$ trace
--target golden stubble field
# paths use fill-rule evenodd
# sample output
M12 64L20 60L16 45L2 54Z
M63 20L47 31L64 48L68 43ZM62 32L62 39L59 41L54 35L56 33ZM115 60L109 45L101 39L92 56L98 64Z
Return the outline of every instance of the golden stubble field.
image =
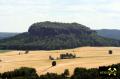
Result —
M74 68L78 67L93 68L98 68L100 66L109 65L113 64L120 63L120 47L83 47L79 48L63 50L45 51L31 51L27 54L24 54L25 51L12 51L4 53L0 53L0 60L1 58L2 62L0 62L0 72L13 71L11 70L17 69L21 67L31 67L36 69L39 75L44 74L48 72L59 73L57 74L64 72L65 69L69 69L70 73L72 74L74 70ZM49 60L49 58L50 55L55 58L60 57L58 56L62 53L71 53L75 54L81 58L72 59L56 60L57 64L55 67L51 67L51 62L53 61ZM108 50L113 50L113 54L112 55L108 54ZM19 52L21 52L21 55L19 55Z

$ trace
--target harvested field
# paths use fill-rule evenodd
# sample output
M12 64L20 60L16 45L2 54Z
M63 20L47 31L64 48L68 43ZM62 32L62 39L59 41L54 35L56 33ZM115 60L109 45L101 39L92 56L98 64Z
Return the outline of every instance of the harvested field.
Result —
M80 47L82 48L69 49L65 50L61 50L45 51L31 51L27 54L24 54L25 51L6 51L6 53L0 53L0 60L3 60L0 63L0 72L3 73L1 72L11 71L17 68L24 67L31 67L36 69L39 75L44 74L48 72L58 73L58 74L63 72L65 69L69 69L69 70L72 75L74 68L78 67L93 68L98 68L100 66L115 64L120 63L120 47ZM52 60L49 60L49 57L50 55L55 58L60 57L58 56L62 53L70 53L77 54L75 55L81 58L70 59L56 60L57 64L55 67L51 67L51 64ZM108 51L111 50L113 51L113 54L108 54ZM19 52L21 52L20 56L19 53Z

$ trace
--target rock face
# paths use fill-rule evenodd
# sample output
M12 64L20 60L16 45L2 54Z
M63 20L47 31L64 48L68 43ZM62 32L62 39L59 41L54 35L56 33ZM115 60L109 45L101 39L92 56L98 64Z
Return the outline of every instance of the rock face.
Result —
M28 31L29 33L33 35L44 36L54 36L63 34L67 35L74 34L79 36L81 34L90 34L94 31L89 30L91 29L83 25L75 23L64 23L50 22L39 22L41 23L36 23L32 25L31 26Z
M85 46L120 46L120 41L116 40L114 40L98 36L96 32L97 31L92 30L89 28L83 25L76 23L65 23L51 22L48 21L44 22L40 22L32 24L28 30L29 31L15 36L8 39L2 40L0 40L0 49L11 49L28 50L46 50L61 49L65 49L78 47Z

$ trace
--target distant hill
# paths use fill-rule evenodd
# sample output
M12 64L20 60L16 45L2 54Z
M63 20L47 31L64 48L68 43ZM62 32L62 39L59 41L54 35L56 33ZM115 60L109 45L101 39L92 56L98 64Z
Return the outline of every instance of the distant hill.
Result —
M109 38L120 40L120 30L111 29L113 30L107 29L103 29L101 30L97 30L98 35Z
M12 33L4 32L0 32L0 39L3 39L15 36L16 35L20 33Z
M102 37L97 35L96 31L92 30L89 28L81 24L75 23L67 23L51 22L47 21L45 22L40 22L32 24L28 30L28 32L23 33L7 39L1 40L0 41L0 49L7 49L30 50L46 50L63 49L74 48L78 47L87 46L120 46L120 41L107 38Z

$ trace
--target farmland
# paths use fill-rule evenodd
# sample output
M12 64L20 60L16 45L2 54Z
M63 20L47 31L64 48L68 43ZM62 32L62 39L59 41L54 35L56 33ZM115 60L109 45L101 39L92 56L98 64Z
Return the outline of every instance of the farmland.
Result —
M3 60L0 63L0 72L13 71L11 70L17 69L21 67L31 67L36 69L39 75L44 74L48 72L58 73L58 74L63 72L65 69L69 69L71 75L73 72L74 68L78 67L91 68L98 68L100 66L106 66L108 65L120 63L120 48L118 47L79 47L81 48L69 49L63 50L59 50L43 51L44 50L29 51L29 53L24 55L25 51L7 51L4 53L0 53L0 60ZM51 64L52 60L49 60L49 56L51 56L55 58L59 57L60 54L66 54L64 53L68 53L77 54L75 55L81 58L70 59L56 60L57 64L55 67L51 67ZM111 50L113 51L113 54L108 54L108 51ZM19 56L19 52L21 53Z

